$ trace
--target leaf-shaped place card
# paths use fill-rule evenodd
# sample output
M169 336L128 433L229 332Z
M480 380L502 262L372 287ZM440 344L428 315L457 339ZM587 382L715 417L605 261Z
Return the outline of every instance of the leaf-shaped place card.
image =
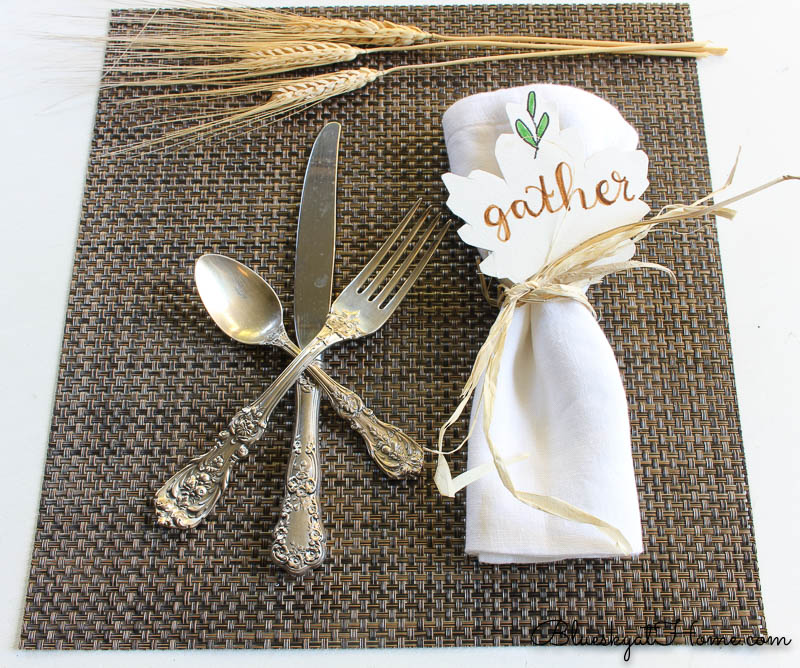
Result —
M648 158L643 151L606 149L588 156L579 133L571 129L561 129L557 109L537 102L532 92L526 108L515 104L506 105L512 133L500 135L494 147L500 175L478 170L465 177L447 173L442 178L449 192L448 207L467 223L458 230L464 242L489 252L480 266L484 274L518 283L527 280L541 269L591 237L611 229L641 220L649 209L640 198L647 187ZM635 246L631 242L622 252L602 263L628 260L633 254Z

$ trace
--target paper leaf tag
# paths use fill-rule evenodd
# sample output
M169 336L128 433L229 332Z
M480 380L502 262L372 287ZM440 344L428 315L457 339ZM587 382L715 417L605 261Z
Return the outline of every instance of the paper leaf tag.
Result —
M500 169L500 176L477 169L465 177L447 173L442 178L449 192L448 207L467 223L457 231L464 242L490 252L480 266L484 274L518 283L527 280L543 267L591 237L607 230L641 220L649 209L640 198L647 187L648 158L643 151L628 151L609 148L588 156L580 134L571 128L561 129L555 105L540 102L531 91L525 107L509 103L506 108L512 133L499 136L495 145L495 156ZM632 243L624 256L608 259L615 262L629 259L634 251Z

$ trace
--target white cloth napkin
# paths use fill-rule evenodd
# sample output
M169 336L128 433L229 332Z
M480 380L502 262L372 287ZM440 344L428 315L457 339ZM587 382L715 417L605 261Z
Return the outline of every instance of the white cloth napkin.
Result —
M544 303L524 305L516 310L502 356L491 433L505 460L524 453L528 458L509 467L516 489L557 497L617 527L627 539L634 555L643 551L639 506L631 454L628 406L615 356L602 330L586 308L572 300L552 300ZM510 132L505 107L509 101L524 105L529 91L535 90L540 105L548 99L557 105L561 127L573 127L581 131L589 155L610 146L633 151L638 146L638 135L611 104L585 91L565 86L541 84L480 94L459 100L445 112L442 122L452 173L465 176L476 168L500 174L494 155L497 136ZM621 556L612 539L594 526L564 520L525 505L507 491L494 471L467 487L466 552L487 563L533 563L575 558ZM468 446L468 468L492 461L474 399L471 422L475 422Z

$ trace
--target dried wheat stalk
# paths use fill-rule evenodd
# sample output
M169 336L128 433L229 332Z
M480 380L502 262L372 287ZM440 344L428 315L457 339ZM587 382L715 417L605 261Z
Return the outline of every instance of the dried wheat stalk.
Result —
M147 86L202 85L202 89L145 96L149 99L169 98L230 97L256 93L270 93L266 102L227 112L190 116L198 123L193 127L174 131L139 146L171 144L203 138L220 131L238 128L258 122L269 122L337 95L354 91L383 76L409 70L455 66L481 62L606 53L697 58L726 51L707 42L651 43L530 36L457 36L432 33L413 26L372 19L353 20L303 16L287 12L256 8L246 9L215 8L189 14L130 14L125 18L133 27L142 26L134 35L113 37L108 45L115 61L107 74L115 74L102 85L110 87L126 85ZM364 67L293 79L270 79L270 75L354 60L359 56L381 52L452 48L492 49L487 55L399 66L381 70Z
M194 114L186 119L177 119L196 121L192 126L169 132L157 139L126 147L122 151L156 147L160 145L177 146L202 140L221 131L228 131L243 127L251 127L254 122L269 122L286 116L297 110L303 109L332 97L360 89L389 72L364 67L357 69L343 70L328 74L287 80L277 80L257 86L258 91L268 91L270 96L267 102L229 112L220 112L204 114ZM238 88L213 91L216 95L242 94L255 91L255 87L243 86ZM181 94L159 96L161 97L184 97L205 96L207 92L189 92Z
M147 15L135 11L121 18L133 25L140 25L155 31L157 35L175 35L212 38L216 42L232 38L258 42L306 40L311 41L338 41L354 45L374 47L405 47L435 41L463 44L468 43L478 45L489 43L502 44L507 47L531 49L533 44L556 44L575 47L600 46L641 46L640 42L570 38L558 38L528 35L448 35L426 31L415 26L374 19L334 19L317 16L305 16L286 11L255 8L206 8L202 12L189 15L159 14ZM147 47L150 37L142 33L133 38L119 37L121 43L136 41ZM691 42L686 44L704 44L706 52L719 55L726 50L706 43Z
M289 12L258 8L209 8L191 15L155 14L150 16L137 12L124 15L122 19L134 25L145 24L149 29L162 30L165 34L178 32L199 37L203 36L216 38L234 35L238 38L261 42L296 40L299 36L308 41L342 41L348 44L374 46L404 46L430 40L431 34L414 26L397 24L386 20L364 19L357 20L304 16Z
M220 84L238 80L288 72L300 69L347 62L367 52L361 48L342 43L328 42L292 42L269 44L238 52L235 60L214 64L192 65L183 64L127 66L118 64L114 70L122 73L133 72L137 77L115 82L105 82L104 87L131 86L164 86L176 84ZM157 72L160 76L146 76Z

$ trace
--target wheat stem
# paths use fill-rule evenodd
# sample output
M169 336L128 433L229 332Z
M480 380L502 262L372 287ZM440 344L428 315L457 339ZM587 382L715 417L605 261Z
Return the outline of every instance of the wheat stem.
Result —
M482 41L527 43L545 43L555 41L551 37L524 35L507 36L501 35L450 35L431 33L431 38L443 41L459 41L468 40L477 42ZM563 44L568 44L574 46L639 46L646 43L640 42L617 40L603 40L579 38L566 38L560 37L556 40ZM704 48L708 48L709 42L683 42L683 44L695 44L700 45ZM656 46L653 42L650 46Z
M679 56L686 52L704 55L720 55L727 50L722 47L713 47L707 42L684 42L662 43L630 42L609 42L598 44L591 40L565 40L561 38L544 38L535 42L527 42L522 39L508 37L509 41L497 39L470 39L452 39L445 41L431 42L398 47L379 47L365 49L369 53L407 51L462 47L517 49L538 50L561 50L580 47L595 48L611 47L635 50L636 54L646 50L655 50L672 55ZM586 42L581 45L574 42Z
M575 55L602 54L612 54L661 55L665 53L657 49L653 51L653 45L643 45L637 47L625 46L603 47L599 46L591 47L568 48L555 51L536 51L471 57L428 63L411 64L395 66L383 71L387 74L401 71L447 67L468 64L512 60ZM703 57L705 53L690 51L674 51L669 54L675 56L692 57L696 58Z

